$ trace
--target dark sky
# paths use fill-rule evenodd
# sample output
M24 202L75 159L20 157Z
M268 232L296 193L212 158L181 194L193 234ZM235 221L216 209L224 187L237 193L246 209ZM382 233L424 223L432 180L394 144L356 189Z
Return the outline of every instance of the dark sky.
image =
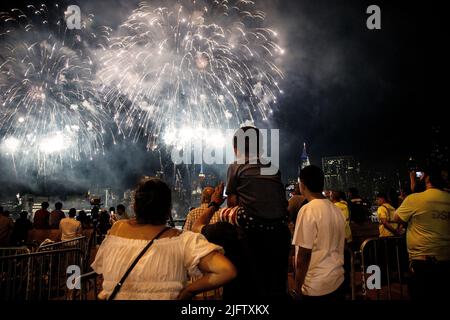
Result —
M441 140L448 140L448 127L444 113L445 103L440 100L448 90L435 74L444 73L444 58L449 55L439 47L444 40L443 30L437 27L443 18L443 8L423 3L418 7L407 1L373 1L349 0L333 1L317 0L313 1L299 0L256 0L266 12L268 21L280 32L282 45L286 50L281 66L285 73L283 84L284 95L280 97L278 108L271 122L272 127L281 129L281 167L284 178L295 176L303 142L307 143L312 162L320 165L321 156L350 154L356 156L365 166L392 169L405 164L408 155L424 156L430 150L431 124L441 124ZM114 183L131 184L140 173L153 173L146 153L133 146L134 159L142 159L129 164L127 146L122 146L116 150L112 150L101 163L97 163L95 171L116 172ZM113 25L124 19L139 1L92 1L70 1L70 4L78 4L84 12L94 12L98 24ZM381 7L381 30L367 30L366 25L366 7L375 3ZM8 175L5 168L2 164L4 177ZM110 159L118 160L111 164Z

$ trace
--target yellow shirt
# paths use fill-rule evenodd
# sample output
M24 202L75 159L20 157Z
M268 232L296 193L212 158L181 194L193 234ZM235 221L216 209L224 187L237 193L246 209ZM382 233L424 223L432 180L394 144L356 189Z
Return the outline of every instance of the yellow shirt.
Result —
M397 223L391 223L394 219L395 212L395 208L393 207L388 203L384 203L383 205L378 207L377 212L378 219L380 220L379 231L379 236L381 237L385 237L394 236L394 234L390 231L381 223L381 219L385 219L388 221L389 225L393 227L395 229L397 229L398 225Z
M342 201L334 203L341 211L345 219L345 237L347 242L351 242L352 240L352 235L350 225L350 221L349 210L348 205L346 201L340 200Z
M408 223L407 232L407 244L410 260L420 257L427 256L433 256L440 260L450 260L450 193L437 189L432 188L420 193L411 194L406 198L396 212L400 219Z

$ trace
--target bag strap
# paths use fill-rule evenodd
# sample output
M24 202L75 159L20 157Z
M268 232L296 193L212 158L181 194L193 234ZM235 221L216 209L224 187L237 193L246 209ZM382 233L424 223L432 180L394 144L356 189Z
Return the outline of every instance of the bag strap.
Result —
M133 269L137 263L146 252L151 246L153 244L154 240L158 239L163 233L169 229L171 229L171 227L166 227L156 235L143 249L135 259L128 269L126 271L120 280L116 285L113 290L111 294L108 298L108 300L113 300L116 296L117 294L120 290L124 282Z
M391 211L388 207L383 204L381 206L385 208L387 212L387 217L388 219L387 218L388 221L386 222L391 223L396 223L392 220L391 219Z

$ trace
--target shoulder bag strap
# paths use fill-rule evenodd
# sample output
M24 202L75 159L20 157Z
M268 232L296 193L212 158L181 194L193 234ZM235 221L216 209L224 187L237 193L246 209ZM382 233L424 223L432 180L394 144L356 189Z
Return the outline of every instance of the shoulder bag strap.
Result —
M169 229L171 229L170 227L166 227L155 236L143 249L135 259L133 262L124 274L118 283L117 283L108 299L109 300L113 300L116 296L117 294L120 290L124 282L137 263L146 252L151 246L153 244L154 240L158 239L163 233Z

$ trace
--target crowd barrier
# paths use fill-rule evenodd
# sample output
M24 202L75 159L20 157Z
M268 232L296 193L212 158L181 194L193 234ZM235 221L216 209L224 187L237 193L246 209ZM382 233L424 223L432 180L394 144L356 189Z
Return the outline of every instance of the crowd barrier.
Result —
M359 256L360 261L361 283L361 293L364 299L369 297L369 290L375 290L376 295L376 299L404 299L408 297L405 288L409 272L409 264L405 237L383 237L379 238L371 238L367 239L361 244L360 251L354 253ZM381 288L367 288L367 278L371 277L372 273L367 273L369 266L377 266L380 271L380 276ZM372 294L369 298L375 298Z
M67 271L68 266L82 266L82 251L78 248L71 248L66 249L50 250L25 254L19 254L0 257L0 300L51 300L64 299L68 298L69 289L67 285L68 276Z
M30 253L30 251L28 247L24 246L19 246L21 247L0 247L0 257L15 255L20 254L25 254Z

